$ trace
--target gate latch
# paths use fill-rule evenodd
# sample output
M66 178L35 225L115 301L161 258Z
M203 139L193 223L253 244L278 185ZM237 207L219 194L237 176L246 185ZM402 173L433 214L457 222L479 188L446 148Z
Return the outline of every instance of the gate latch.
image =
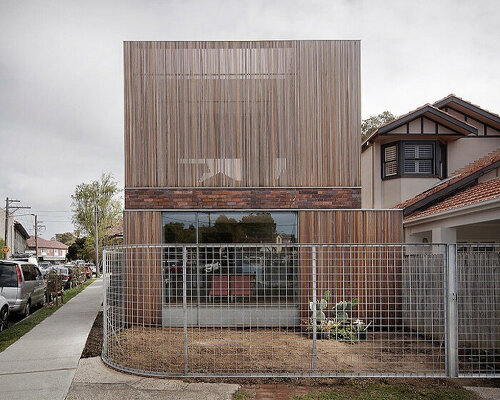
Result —
M457 295L454 291L452 294L451 292L451 301L456 301L457 299Z

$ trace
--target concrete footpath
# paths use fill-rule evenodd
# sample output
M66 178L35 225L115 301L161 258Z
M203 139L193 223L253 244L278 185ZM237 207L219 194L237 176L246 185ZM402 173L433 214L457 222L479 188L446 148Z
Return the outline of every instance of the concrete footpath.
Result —
M200 400L231 400L234 393L239 389L239 385L220 383L190 383L175 379L165 379L140 376L122 373L105 366L100 357L80 359L79 366L66 400L94 400L98 399L115 400L133 399L138 400Z
M41 400L48 399L52 400L65 399L76 371L87 338L97 314L101 307L103 290L102 279L98 279L61 308L30 331L0 354L0 399L28 400L33 399Z

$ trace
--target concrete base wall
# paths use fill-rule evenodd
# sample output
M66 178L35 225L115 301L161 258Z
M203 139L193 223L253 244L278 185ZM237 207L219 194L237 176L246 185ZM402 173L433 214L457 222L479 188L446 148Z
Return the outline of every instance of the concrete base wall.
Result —
M263 306L214 304L212 305L188 306L187 312L188 326L205 327L293 327L300 325L300 311L298 306ZM184 322L183 315L183 307L181 306L164 306L162 314L163 327L182 327Z

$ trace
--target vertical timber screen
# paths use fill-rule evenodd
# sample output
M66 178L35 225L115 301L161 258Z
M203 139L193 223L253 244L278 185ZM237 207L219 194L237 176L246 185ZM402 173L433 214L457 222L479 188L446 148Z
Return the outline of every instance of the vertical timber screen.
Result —
M498 247L453 246L430 244L409 245L337 244L293 244L201 245L134 245L109 248L104 251L105 276L104 333L103 360L111 366L125 371L161 376L454 376L457 368L450 358L458 354L460 374L498 376L497 344L499 273ZM458 326L450 326L449 313L458 308ZM453 332L459 333L456 348L448 347L453 341ZM457 293L450 293L452 279L457 281ZM458 276L448 275L454 267ZM150 292L143 289L149 286L155 289Z

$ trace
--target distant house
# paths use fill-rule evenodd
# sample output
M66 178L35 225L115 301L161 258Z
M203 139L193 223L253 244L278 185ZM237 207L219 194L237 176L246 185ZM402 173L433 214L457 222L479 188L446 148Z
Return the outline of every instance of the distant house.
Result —
M26 230L20 222L14 220L13 216L11 215L8 220L7 239L9 250L6 257L9 257L13 254L17 253L17 254L25 252L26 248L25 242L29 235ZM5 240L5 209L0 208L0 239Z
M58 241L52 240L48 240L38 237L38 253L37 255L38 259L46 261L65 261L68 249L68 246ZM35 236L30 236L26 243L29 250L35 252L36 247L35 240Z
M121 244L123 240L123 219L120 218L113 223L112 227L107 235L105 244L108 245L117 244Z
M14 232L13 249L13 253L18 254L25 253L26 249L26 241L30 236L26 230L20 222L16 221L14 223Z
M362 145L362 207L367 208L396 208L403 209L406 242L459 242L500 241L500 116L481 108L454 95L450 95L432 104L427 104L380 127Z

